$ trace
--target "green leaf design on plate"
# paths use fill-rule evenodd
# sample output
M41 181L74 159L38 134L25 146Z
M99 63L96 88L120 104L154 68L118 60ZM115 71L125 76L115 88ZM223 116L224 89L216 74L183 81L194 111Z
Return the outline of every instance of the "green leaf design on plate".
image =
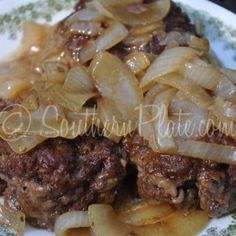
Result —
M208 233L201 235L202 236L236 236L236 213L232 215L232 220L231 222L226 229L219 229L216 227L212 227L208 228L206 232Z
M229 49L235 51L234 60L235 62L236 60L236 30L233 28L225 24L224 22L217 18L210 16L208 12L204 11L198 11L194 10L191 6L185 4L179 3L178 4L188 15L195 24L198 32L200 33L212 41L219 40L220 38L220 41L224 42L224 47L225 49ZM207 24L207 28L205 27Z
M57 13L63 10L68 10L73 8L78 1L79 0L38 0L38 1L21 6L18 8L14 9L8 13L6 14L0 15L0 33L5 33L12 39L16 38L17 34L21 31L22 27L22 23L25 21L32 20L36 20L41 19L47 22L49 22L52 20L52 16Z

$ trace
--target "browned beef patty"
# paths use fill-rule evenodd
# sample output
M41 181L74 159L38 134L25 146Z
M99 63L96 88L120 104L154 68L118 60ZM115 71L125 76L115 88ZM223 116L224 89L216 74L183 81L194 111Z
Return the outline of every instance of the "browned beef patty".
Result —
M208 213L209 217L218 217L231 212L236 209L236 166L232 166L205 161L177 155L171 155L155 153L148 146L147 142L137 134L134 135L125 139L124 144L126 147L132 161L137 166L138 172L138 186L140 196L146 200L153 203L163 201L168 202L178 207L185 208L199 207ZM207 142L236 146L235 140L229 138L216 130L211 138L207 138Z
M118 145L105 138L83 136L71 141L63 139L54 139L48 140L33 150L26 154L22 155L15 154L10 150L5 142L1 141L0 148L1 153L0 162L0 172L4 177L8 184L4 193L5 203L10 207L18 209L25 213L28 220L31 224L44 228L53 228L55 219L58 215L71 210L86 210L88 206L93 203L105 203L109 204L113 202L122 181L125 175L126 157L126 152Z

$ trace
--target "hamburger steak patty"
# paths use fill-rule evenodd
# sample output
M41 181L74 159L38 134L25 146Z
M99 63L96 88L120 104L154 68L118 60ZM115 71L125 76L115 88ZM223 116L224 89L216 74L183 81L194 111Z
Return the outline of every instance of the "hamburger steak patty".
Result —
M109 204L113 202L119 187L125 175L126 157L126 152L118 145L105 138L82 136L72 141L59 138L48 140L33 150L26 154L20 155L11 151L6 143L1 140L0 147L1 154L0 163L0 171L3 177L7 182L7 187L4 193L5 204L11 207L20 210L25 213L28 220L32 225L44 228L53 228L55 219L58 215L71 210L86 210L89 205L93 203L105 203Z
M177 155L171 155L156 153L149 148L147 143L143 138L136 134L125 139L124 144L130 155L131 161L137 166L138 172L138 187L140 196L147 201L152 203L164 201L172 204L178 207L188 209L194 207L199 207L208 213L209 217L219 217L236 209L236 166L232 166L205 161ZM207 138L206 142L236 146L236 141L227 137L218 131L214 131L211 138Z

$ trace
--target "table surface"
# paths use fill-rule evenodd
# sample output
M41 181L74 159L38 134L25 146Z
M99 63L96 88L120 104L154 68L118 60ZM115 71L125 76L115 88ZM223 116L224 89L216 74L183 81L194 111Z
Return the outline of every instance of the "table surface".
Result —
M236 13L236 0L211 0L211 1L216 3Z

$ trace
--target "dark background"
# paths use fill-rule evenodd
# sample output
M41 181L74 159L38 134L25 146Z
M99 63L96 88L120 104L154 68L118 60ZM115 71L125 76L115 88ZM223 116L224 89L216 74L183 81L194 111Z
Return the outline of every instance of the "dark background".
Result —
M211 0L211 1L216 3L236 13L236 0Z

